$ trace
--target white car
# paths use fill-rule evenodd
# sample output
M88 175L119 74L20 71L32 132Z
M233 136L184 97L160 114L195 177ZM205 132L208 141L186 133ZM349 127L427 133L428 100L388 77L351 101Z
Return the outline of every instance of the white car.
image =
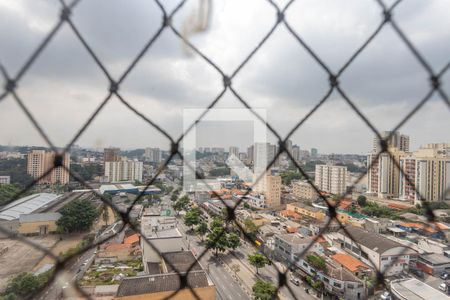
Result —
M389 291L384 291L380 297L381 300L390 300L392 299Z
M446 283L444 282L439 285L439 290L443 291L445 294L447 291L448 287Z

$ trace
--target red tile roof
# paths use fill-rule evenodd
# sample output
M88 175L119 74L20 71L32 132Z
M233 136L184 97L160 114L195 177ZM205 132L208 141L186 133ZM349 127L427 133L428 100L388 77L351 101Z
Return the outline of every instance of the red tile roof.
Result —
M355 272L359 270L357 269L363 268L368 269L369 267L357 259L352 256L346 254L340 253L333 255L331 258L340 264L345 268L352 272Z

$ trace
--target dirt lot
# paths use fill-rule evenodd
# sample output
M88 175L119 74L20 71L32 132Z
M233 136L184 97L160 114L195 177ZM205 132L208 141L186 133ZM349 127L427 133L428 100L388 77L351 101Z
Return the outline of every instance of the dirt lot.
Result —
M57 256L66 251L77 246L82 240L84 235L86 234L83 233L81 234L73 234L69 236L64 236L62 240L57 242L53 247L51 251ZM54 260L49 256L45 256L33 267L32 271L35 272L37 271L46 264L53 264ZM56 240L59 237L55 236Z
M0 249L8 248L0 256L0 290L3 290L7 283L10 276L23 272L31 271L36 264L42 259L44 255L41 251L19 241L10 239L0 239ZM57 241L57 237L53 236L48 236L44 237L29 237L31 240L48 249L54 246Z

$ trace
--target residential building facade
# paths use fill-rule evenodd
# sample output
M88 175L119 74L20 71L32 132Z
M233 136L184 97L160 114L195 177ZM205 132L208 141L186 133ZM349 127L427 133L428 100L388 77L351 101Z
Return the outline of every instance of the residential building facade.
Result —
M319 190L339 195L339 194L343 194L346 192L347 170L347 166L337 166L328 164L326 165L315 165L315 184Z
M135 160L123 159L119 161L115 161L105 162L104 176L107 182L116 182L127 181L132 182L137 181L142 182L143 167L143 163Z
M37 183L40 184L61 184L63 185L68 183L70 177L68 171L70 167L70 154L66 152L63 156L63 160L62 163L64 167L59 167L55 168L48 174L44 176L46 172L54 167L56 153L43 150L34 150L27 154L27 173L35 179L40 178Z

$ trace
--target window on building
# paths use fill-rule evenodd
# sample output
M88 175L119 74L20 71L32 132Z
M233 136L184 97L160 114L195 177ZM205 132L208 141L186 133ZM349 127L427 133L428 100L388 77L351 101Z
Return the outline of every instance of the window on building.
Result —
M366 252L362 251L361 252L361 256L366 259L368 259L368 254Z
M386 257L383 257L382 256L381 261L386 261L390 258Z
M341 288L342 287L340 283L336 282L334 282L333 285L334 287Z

